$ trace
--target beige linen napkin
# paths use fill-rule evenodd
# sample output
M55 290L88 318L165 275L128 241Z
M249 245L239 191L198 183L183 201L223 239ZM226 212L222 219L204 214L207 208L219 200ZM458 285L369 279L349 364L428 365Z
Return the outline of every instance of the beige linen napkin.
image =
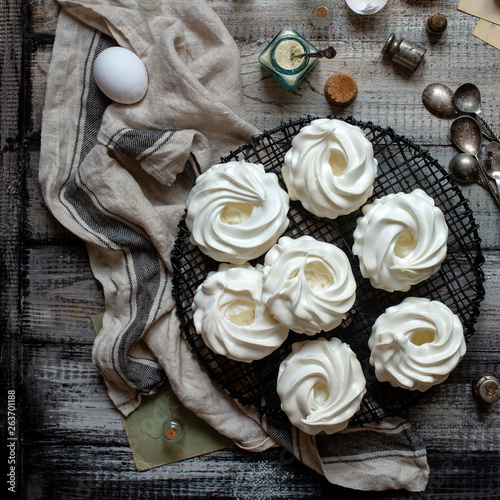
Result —
M93 358L106 381L111 399L125 416L139 406L142 395L152 393L163 382L166 372L173 390L182 396L184 405L196 412L203 402L203 418L215 428L221 426L220 415L224 415L224 433L243 448L261 450L274 444L273 440L200 370L198 363L180 337L171 290L170 252L192 178L218 160L223 152L248 140L256 130L242 119L239 60L236 45L205 1L160 3L158 13L142 9L136 2L110 7L111 2L87 2L83 5L62 2L49 74L42 126L42 142L39 176L46 204L60 222L86 241L93 273L103 286L106 306L101 333L95 343ZM102 50L116 44L111 33L140 55L150 73L148 94L139 104L128 106L113 104L99 91L93 78L93 61ZM181 17L197 22L195 32L180 22Z
M111 399L123 415L128 415L139 406L142 396L156 392L166 377L181 403L242 448L259 452L280 443L311 468L325 475L333 483L360 489L405 488L418 491L424 489L429 475L424 447L406 423L398 420L362 427L357 434L318 438L304 435L285 422L262 421L253 408L241 408L207 376L181 337L172 291L170 253L184 209L185 198L198 174L259 132L243 118L238 48L216 14L204 0L62 0L49 76L43 116L39 176L45 203L59 221L87 243L92 271L103 287L106 305L102 329L94 344L93 359L106 381ZM102 50L118 44L134 51L145 63L149 77L149 89L143 100L131 106L112 103L98 90L93 77L93 61ZM372 479L366 480L368 470Z

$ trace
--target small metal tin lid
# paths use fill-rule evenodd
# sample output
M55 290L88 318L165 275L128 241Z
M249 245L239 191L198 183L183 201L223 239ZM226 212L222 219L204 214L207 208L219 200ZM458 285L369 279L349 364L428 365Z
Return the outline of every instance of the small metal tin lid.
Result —
M487 403L492 403L500 399L500 382L493 374L489 373L480 373L474 378L473 385L473 389L475 394L483 401Z
M447 26L447 18L443 15L439 13L432 15L428 18L426 28L429 33L434 34L442 34L446 30Z
M382 53L385 54L393 55L398 51L401 40L397 39L396 38L394 33L392 33L388 38L385 43L382 49Z

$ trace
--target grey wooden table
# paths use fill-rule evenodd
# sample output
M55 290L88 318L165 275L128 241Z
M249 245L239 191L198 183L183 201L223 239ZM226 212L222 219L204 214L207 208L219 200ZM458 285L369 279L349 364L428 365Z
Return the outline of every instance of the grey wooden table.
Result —
M427 446L431 475L427 492L415 496L404 491L360 494L338 488L277 449L256 455L232 448L140 473L136 470L119 415L110 402L103 381L90 360L94 334L89 317L103 310L103 295L89 268L85 247L49 214L42 201L37 178L41 120L46 80L59 8L53 0L1 0L1 186L0 190L1 294L1 389L2 465L8 467L8 458L15 458L15 484L20 498L249 498L500 498L500 403L482 407L474 398L470 386L475 373L488 370L500 375L500 244L499 211L485 191L477 185L462 187L478 223L485 259L486 291L475 335L471 338L465 358L446 383L432 390L402 415L417 427ZM389 127L425 148L445 167L456 151L449 140L449 121L431 116L422 105L421 94L426 85L437 80L453 88L469 80L481 86L484 114L500 129L500 51L471 36L476 19L457 11L458 0L391 0L377 17L361 17L349 11L342 0L333 0L336 13L332 28L318 33L307 20L306 2L298 0L209 0L237 42L241 53L243 88L247 119L263 130L300 116L338 114ZM288 24L322 47L332 42L338 51L337 59L317 66L295 92L286 91L258 65L257 56L278 30ZM383 57L380 50L391 32L428 47L424 61L412 75ZM325 100L322 86L329 75L337 72L349 73L358 83L360 93L352 105L344 109L333 109ZM424 29L428 15L440 11L448 17L449 26L443 37L432 41ZM6 439L8 428L14 428L16 446L12 455ZM2 490L8 490L7 468L2 475Z

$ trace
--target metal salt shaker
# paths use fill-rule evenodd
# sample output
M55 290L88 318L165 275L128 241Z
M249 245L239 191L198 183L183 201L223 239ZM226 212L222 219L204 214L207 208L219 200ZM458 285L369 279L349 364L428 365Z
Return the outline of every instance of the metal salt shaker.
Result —
M480 373L474 378L473 385L473 389L475 394L484 402L488 403L492 403L500 399L500 382L493 374L489 373Z
M382 54L388 54L391 58L393 62L411 71L415 71L422 60L426 52L426 49L417 44L408 41L404 39L396 39L394 32L388 38L382 50Z

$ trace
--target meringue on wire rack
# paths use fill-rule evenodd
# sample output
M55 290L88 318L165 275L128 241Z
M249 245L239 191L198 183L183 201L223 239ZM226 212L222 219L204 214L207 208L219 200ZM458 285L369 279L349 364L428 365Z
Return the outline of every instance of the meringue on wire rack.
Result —
M438 271L423 282L413 285L409 293L413 296L423 296L442 301L460 318L466 339L472 335L479 312L479 305L484 296L482 264L484 260L473 214L459 187L455 184L445 169L425 151L393 130L351 118L335 118L348 124L358 126L372 145L374 157L378 162L377 176L373 183L372 199L380 198L390 193L402 192L409 193L417 189L425 191L442 211L449 229L447 254ZM359 409L350 420L354 425L397 414L415 401L420 391L410 391L379 382L369 361L368 339L375 321L388 307L402 301L407 292L389 292L374 288L361 274L357 257L352 253L353 239L352 235L361 214L360 209L333 219L317 217L305 209L299 201L291 201L288 216L290 223L282 235L295 239L305 235L336 245L347 255L357 284L355 304L346 314L346 318L335 331L323 332L317 335L328 339L334 336L349 344L362 366L366 379L366 393ZM172 257L174 295L185 341L212 378L241 404L253 406L261 414L283 420L287 419L276 391L276 383L280 364L290 354L292 345L305 337L291 330L283 344L264 358L247 363L238 362L216 353L207 347L194 327L192 306L194 294L209 272L216 271L220 263L213 260L192 243L190 231L182 219ZM286 153L291 149L294 137L317 118L309 117L281 124L253 139L224 158L222 162L252 162L262 164L266 172L276 174L282 189L286 188L281 171ZM263 255L251 264L265 262Z
M237 161L215 165L199 176L189 195L186 203L187 207L186 224L191 233L191 241L207 255L220 262L241 264L261 256L275 244L288 225L289 196L280 186L276 174L265 172L263 165L241 161Z

